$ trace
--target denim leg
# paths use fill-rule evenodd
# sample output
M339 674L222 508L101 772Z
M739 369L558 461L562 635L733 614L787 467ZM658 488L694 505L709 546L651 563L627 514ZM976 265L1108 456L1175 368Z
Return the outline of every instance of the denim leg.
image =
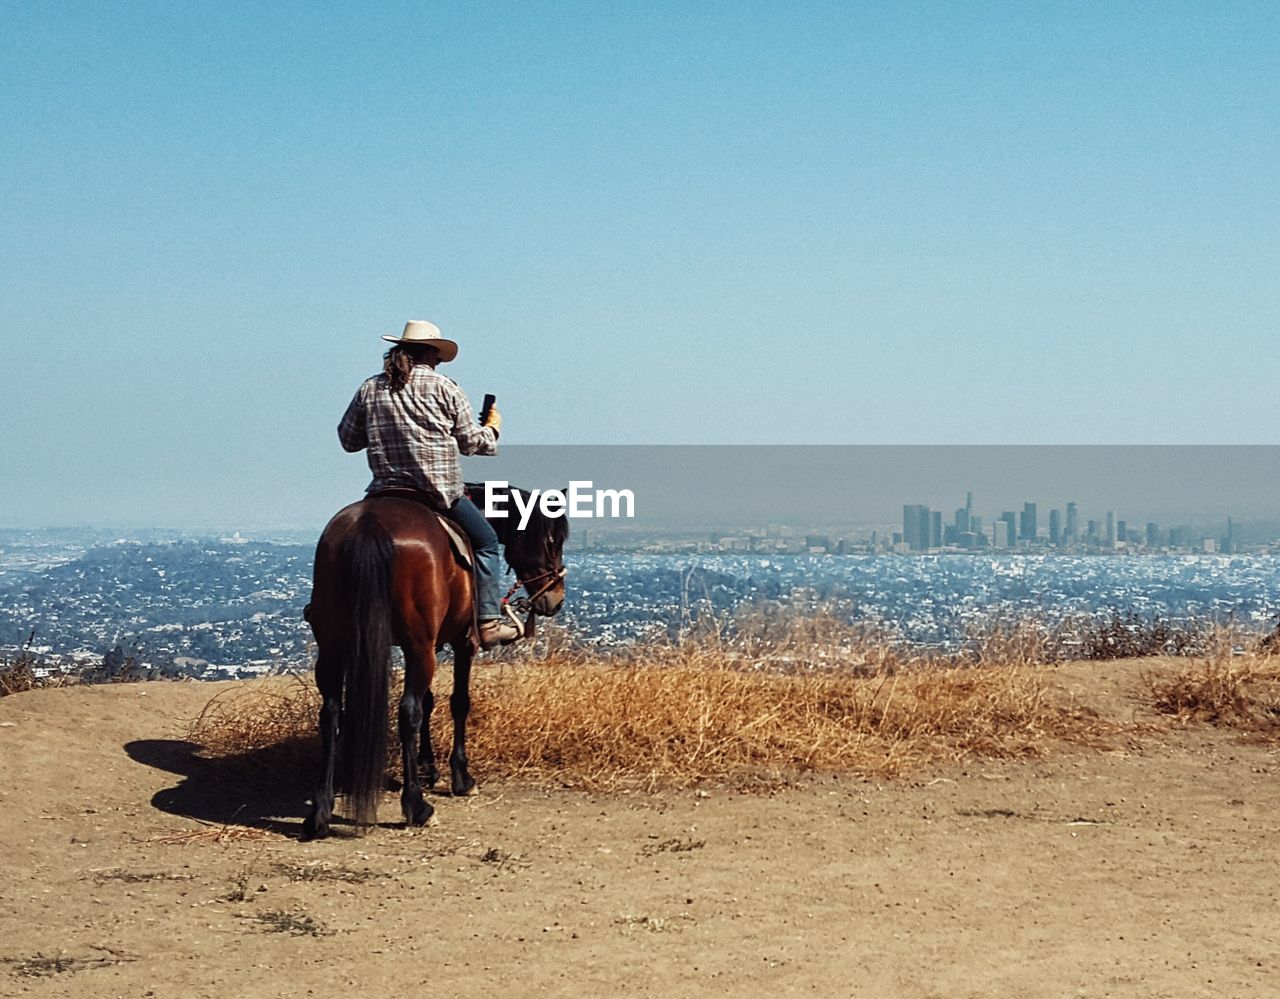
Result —
M500 547L497 535L471 500L464 495L450 507L449 515L467 534L472 544L476 561L477 616L482 621L501 617L501 605L499 593Z

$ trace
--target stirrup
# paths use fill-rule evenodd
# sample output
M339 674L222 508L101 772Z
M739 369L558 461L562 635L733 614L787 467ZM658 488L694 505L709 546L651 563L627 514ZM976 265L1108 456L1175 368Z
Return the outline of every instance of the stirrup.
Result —
M509 602L504 602L502 605L503 616L507 619L520 630L522 637L524 632L525 622L518 616Z

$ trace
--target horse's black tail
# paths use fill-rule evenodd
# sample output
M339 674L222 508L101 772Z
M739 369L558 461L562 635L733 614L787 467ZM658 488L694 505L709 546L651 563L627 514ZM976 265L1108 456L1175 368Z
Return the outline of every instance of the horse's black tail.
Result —
M376 823L377 803L385 781L388 717L388 691L391 641L391 578L394 543L389 535L368 512L359 518L346 544L344 589L349 600L349 618L343 657L344 697L339 745L339 770L342 785L348 794L351 818L362 828Z

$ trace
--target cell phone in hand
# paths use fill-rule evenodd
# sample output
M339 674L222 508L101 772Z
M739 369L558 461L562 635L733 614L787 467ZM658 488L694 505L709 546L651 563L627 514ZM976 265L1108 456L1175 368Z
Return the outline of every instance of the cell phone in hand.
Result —
M479 420L482 426L488 418L489 414L496 402L496 398L494 394L485 394L479 417Z

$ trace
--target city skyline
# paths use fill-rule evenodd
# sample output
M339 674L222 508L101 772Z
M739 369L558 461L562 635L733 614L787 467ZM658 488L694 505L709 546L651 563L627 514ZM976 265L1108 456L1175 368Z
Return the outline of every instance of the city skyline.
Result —
M894 542L911 551L925 551L942 548L973 549L990 547L999 550L1044 544L1051 548L1115 549L1121 547L1193 549L1205 552L1235 553L1242 542L1242 523L1236 518L1227 515L1225 529L1221 536L1205 532L1203 524L1163 525L1153 520L1146 520L1141 527L1132 526L1113 509L1105 510L1105 518L1086 518L1084 531L1080 530L1079 505L1075 500L1050 508L1048 526L1041 531L1038 519L1038 501L1024 500L1022 511L1005 510L991 520L989 533L983 515L974 513L973 492L968 491L964 506L956 509L951 522L943 523L942 510L934 510L924 504L903 504L902 530L893 535Z

